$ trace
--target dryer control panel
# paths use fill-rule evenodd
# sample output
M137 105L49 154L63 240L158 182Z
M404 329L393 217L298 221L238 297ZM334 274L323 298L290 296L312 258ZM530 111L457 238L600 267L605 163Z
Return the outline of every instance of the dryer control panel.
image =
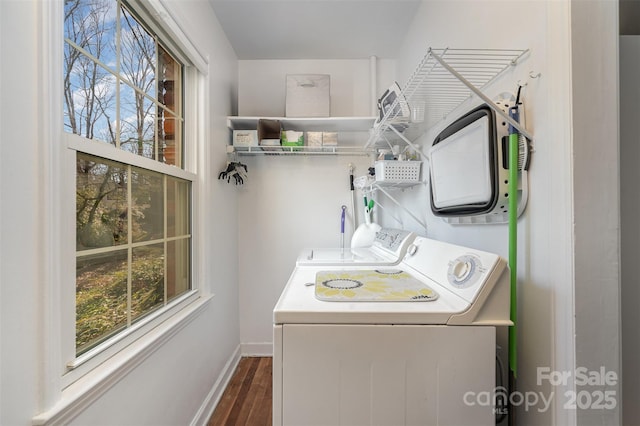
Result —
M506 261L499 256L495 254L421 237L417 237L407 251L407 255L402 264L407 264L417 272L429 278L443 287L459 296L470 303L474 302L493 269L506 267Z
M403 257L408 246L412 243L416 236L415 234L409 231L389 228L382 228L378 233L377 231L372 247L378 248L390 253L395 257L399 258Z
M404 256L409 245L413 242L416 237L415 233L403 230L388 228L382 228L376 235L374 241L370 247L354 248L347 249L333 248L303 249L296 262L297 266L333 266L356 265L360 266L373 265L394 265L400 262Z

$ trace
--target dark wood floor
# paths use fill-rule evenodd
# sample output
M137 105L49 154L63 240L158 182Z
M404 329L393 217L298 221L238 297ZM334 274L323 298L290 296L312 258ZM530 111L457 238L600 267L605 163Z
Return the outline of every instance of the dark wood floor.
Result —
M237 425L258 426L263 425L268 426L272 425L272 357L247 357L241 359L232 378L222 396L220 401L208 423L208 426Z

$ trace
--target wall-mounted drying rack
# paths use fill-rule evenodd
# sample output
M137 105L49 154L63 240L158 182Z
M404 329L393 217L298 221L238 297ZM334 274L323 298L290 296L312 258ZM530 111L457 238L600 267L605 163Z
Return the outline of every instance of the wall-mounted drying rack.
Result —
M402 89L403 98L398 97L382 118L377 120L364 147L379 146L390 146L399 141L403 141L419 153L421 149L414 144L415 139L444 118L464 101L476 95L489 105L499 115L528 139L532 140L532 134L511 118L480 90L509 68L515 66L530 51L511 49L441 49L429 48L425 55ZM424 107L424 114L417 114L419 119L402 116L402 102L407 102L410 110Z
M397 97L382 117L376 120L364 148L390 147L403 142L419 154L422 148L413 142L432 127L444 119L461 104L475 95L481 99L503 119L527 139L532 140L533 136L523 125L510 117L507 111L481 92L486 86L507 70L515 66L528 54L530 50L506 49L469 49L429 48L401 91L402 95ZM400 203L385 189L374 183L368 190L380 189L382 193L426 230L426 223L415 215ZM415 109L422 109L420 114L406 114L406 105L411 112ZM423 170L422 184L426 172Z

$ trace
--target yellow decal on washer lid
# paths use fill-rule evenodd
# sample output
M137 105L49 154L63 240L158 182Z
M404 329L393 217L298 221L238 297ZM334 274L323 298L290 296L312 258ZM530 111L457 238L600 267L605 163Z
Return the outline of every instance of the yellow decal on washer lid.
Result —
M423 282L415 278L408 273L397 269L381 269L377 270L370 270L320 271L316 273L315 293L317 299L327 301L429 301L437 299L438 294Z

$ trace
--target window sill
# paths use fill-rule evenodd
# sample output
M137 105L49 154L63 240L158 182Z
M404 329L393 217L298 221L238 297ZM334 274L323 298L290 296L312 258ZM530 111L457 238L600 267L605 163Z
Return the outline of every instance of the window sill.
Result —
M32 420L32 425L64 424L68 422L88 407L119 381L128 374L159 348L167 342L182 329L204 312L213 296L209 295L202 297L163 322L89 373L63 390L57 403L46 412L36 415Z

